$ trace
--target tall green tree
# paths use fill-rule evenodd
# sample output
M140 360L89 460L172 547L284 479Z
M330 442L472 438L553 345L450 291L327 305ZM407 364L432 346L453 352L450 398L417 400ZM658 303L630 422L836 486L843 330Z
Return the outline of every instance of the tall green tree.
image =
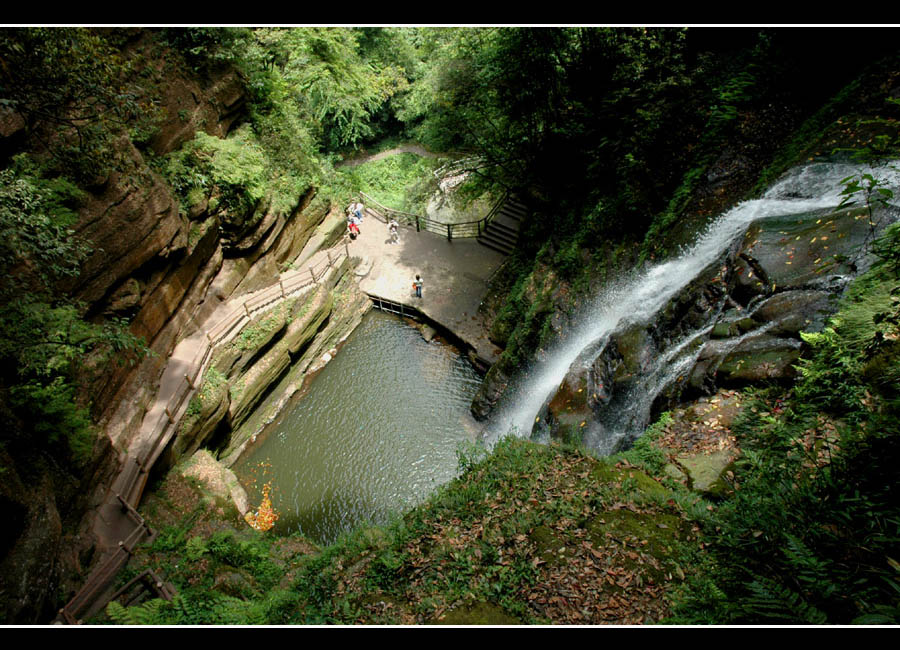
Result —
M393 95L406 87L407 81L401 67L381 58L366 59L361 55L359 40L367 33L343 28L312 27L306 28L256 30L257 39L272 53L271 60L277 61L281 79L297 109L314 123L320 126L324 145L331 149L354 144L372 135L371 116Z
M23 118L30 138L40 144L59 170L80 180L91 180L105 173L120 160L113 145L115 139L123 134L142 137L149 133L158 114L146 83L135 74L135 61L125 59L103 33L83 28L38 27L0 29L0 106Z
M452 45L443 45L426 122L430 132L460 133L457 145L480 154L483 166L478 171L489 185L531 187L536 195L583 205L584 195L599 192L628 196L628 188L653 188L657 182L653 164L669 148L658 146L670 136L665 131L689 93L689 82L684 63L684 30L673 29L571 28L495 28L454 32Z

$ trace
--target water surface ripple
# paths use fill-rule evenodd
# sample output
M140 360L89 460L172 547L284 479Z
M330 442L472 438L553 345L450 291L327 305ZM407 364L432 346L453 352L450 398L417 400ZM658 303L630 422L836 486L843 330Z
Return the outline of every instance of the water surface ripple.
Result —
M416 328L391 315L371 311L334 358L313 381L306 396L292 402L234 468L255 504L259 502L261 485L272 480L274 506L280 517L275 530L282 534L297 531L320 543L329 543L363 522L386 523L392 516L423 500L432 490L457 475L457 448L461 442L474 440L476 428L469 414L469 405L482 380L465 357L449 345L425 341Z

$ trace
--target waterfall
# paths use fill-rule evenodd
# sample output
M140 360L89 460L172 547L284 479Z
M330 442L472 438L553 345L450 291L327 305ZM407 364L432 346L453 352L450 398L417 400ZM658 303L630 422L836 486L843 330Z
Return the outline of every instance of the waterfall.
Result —
M650 322L660 310L740 237L751 223L762 219L800 215L836 208L841 203L842 180L855 174L870 173L894 189L900 187L900 172L888 164L875 169L843 163L813 163L790 170L760 198L740 203L713 221L691 246L675 257L613 282L591 301L583 306L572 322L577 323L568 332L526 371L512 381L482 432L482 438L489 446L505 435L529 436L538 413L545 401L559 386L575 359L590 346L596 346L622 324ZM655 396L652 385L661 386L664 378L678 373L691 359L685 351L691 349L690 342L699 333L694 333L660 356L663 361L643 383L644 395L628 395L627 405L617 417L619 430L612 433L612 439L638 435L642 431L626 430L630 427L643 427L642 414L649 414L650 405ZM585 441L588 446L603 454L612 451L613 442L607 441Z

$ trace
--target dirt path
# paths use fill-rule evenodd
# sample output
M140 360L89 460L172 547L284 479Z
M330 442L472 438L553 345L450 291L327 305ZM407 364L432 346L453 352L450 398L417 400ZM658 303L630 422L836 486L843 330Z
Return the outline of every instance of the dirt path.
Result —
M413 153L422 157L431 158L445 157L451 154L430 152L421 145L414 143L408 143L376 154L366 155L360 157L342 161L336 164L335 167L352 166L356 166L368 162L376 161L394 155L402 153Z

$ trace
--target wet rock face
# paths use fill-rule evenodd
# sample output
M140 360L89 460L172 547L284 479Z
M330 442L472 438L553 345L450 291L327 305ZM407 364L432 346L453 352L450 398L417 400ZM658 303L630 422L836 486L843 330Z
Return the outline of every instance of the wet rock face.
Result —
M620 395L626 392L645 368L655 349L653 342L643 325L633 325L586 349L572 365L569 372L553 395L546 401L539 413L532 430L532 436L536 439L547 437L554 440L576 444L591 441L597 443L604 438L605 428L602 424L602 415L610 405L613 395Z
M651 324L624 323L605 341L582 352L556 391L546 399L533 428L533 436L585 444L599 450L610 446L602 440L620 412L632 408L634 401L653 400L648 412L651 418L683 401L711 394L721 387L739 387L763 381L790 381L797 375L796 365L805 350L799 332L821 330L855 269L854 261L869 233L868 219L861 219L858 209L803 217L762 220L750 226L742 240L703 271L660 310ZM653 387L655 394L647 394L648 380L658 370L657 363L674 344L682 344L695 355L685 371ZM633 423L641 429L646 423Z
M473 399L470 409L473 416L477 421L482 421L486 420L506 389L510 380L509 376L500 366L500 364L496 364L489 369L481 386Z
M660 350L664 350L671 343L682 339L708 324L724 307L728 298L734 273L733 254L726 252L702 271L699 275L669 301L647 328Z

